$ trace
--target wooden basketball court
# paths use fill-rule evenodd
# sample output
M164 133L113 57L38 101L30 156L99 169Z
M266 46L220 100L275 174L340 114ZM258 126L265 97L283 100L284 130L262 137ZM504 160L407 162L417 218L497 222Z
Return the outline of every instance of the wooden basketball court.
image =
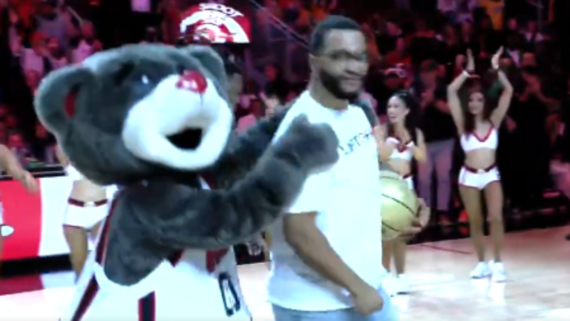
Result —
M508 234L505 247L504 259L509 279L506 284L493 284L486 280L471 281L467 276L476 262L468 239L424 244L411 246L408 257L409 274L414 286L414 293L394 298L395 303L400 307L401 321L570 321L570 242L565 241L564 236L570 232L569 227ZM39 320L56 321L60 310L67 305L73 294L73 288L65 287L11 295L0 296L0 314L2 320ZM241 284L248 304L254 315L254 321L272 321L271 309L266 300L265 287L265 279L268 267L264 263L240 267Z

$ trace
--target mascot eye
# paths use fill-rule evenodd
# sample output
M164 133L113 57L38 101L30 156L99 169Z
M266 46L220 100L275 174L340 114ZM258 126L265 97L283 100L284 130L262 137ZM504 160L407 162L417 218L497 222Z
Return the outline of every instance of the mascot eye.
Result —
M129 62L124 62L126 63L121 64L118 70L114 73L113 78L115 83L118 84L122 84L131 76L135 69L135 65L133 63Z
M149 84L150 82L149 78L147 77L149 76L143 75L142 75L140 79L141 83L145 84Z

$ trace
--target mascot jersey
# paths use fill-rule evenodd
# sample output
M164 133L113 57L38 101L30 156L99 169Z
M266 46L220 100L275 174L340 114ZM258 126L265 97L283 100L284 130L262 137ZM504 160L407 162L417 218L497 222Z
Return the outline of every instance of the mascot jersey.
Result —
M149 275L134 285L122 286L111 281L105 274L101 265L105 255L106 237L109 221L103 227L97 250L89 259L78 283L78 288L69 311L62 317L61 321L91 321L116 319L121 321L158 320L174 320L191 312L193 316L210 320L221 320L228 317L234 320L251 320L251 316L245 304L239 283L235 254L232 247L215 251L208 251L196 249L187 249L176 253L164 261ZM202 180L202 187L208 189L206 182ZM120 193L116 196L120 198Z

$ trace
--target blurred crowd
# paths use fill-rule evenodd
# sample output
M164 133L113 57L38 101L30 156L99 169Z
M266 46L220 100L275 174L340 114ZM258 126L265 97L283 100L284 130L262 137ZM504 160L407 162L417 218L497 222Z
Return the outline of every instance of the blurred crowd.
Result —
M570 143L568 130L570 95L569 59L563 59L566 46L556 32L566 23L560 21L568 1L560 0L542 1L544 5L538 9L529 2L502 0L401 0L385 1L369 8L362 1L330 0L263 0L254 5L241 3L238 9L251 17L253 25L252 44L245 50L258 53L268 59L259 59L258 72L262 79L255 78L249 70L244 70L245 86L235 113L242 129L295 98L305 87L309 71L306 42L313 26L329 14L346 14L359 20L366 35L370 70L365 94L375 108L380 119L384 121L387 101L394 92L407 89L414 93L423 111L417 121L426 137L430 160L416 169L419 193L439 212L449 212L454 205L455 176L462 157L460 148L456 148L456 132L449 114L437 106L446 101L446 86L464 67L467 48L477 57L478 73L487 80L490 95L500 92L493 77L486 77L491 55L502 45L505 50L500 62L517 91L500 136L499 163L507 196L515 206L525 206L542 197L544 189L555 188L570 197ZM8 145L21 159L54 164L54 140L37 121L32 105L34 92L41 78L51 71L66 65L79 63L89 55L113 44L101 43L95 30L110 29L99 21L94 24L82 18L62 0L0 0L0 143ZM152 1L152 10L158 21L148 26L137 41L174 44L178 38L179 12L198 1L174 0Z
M31 166L42 163L52 164L56 163L54 143L53 138L38 121L33 110L33 97L41 79L51 71L69 64L79 63L86 57L103 48L94 33L93 25L87 21L81 21L72 9L66 6L65 1L51 0L8 0L0 2L0 142L12 150L25 165Z

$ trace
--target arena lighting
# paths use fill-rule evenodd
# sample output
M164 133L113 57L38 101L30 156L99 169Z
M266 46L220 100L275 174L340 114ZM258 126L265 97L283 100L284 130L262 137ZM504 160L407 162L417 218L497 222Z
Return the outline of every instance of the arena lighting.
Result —
M180 25L180 32L182 36L187 36L191 35L193 41L223 44L223 43L246 44L250 43L250 21L244 14L230 7L221 4L213 3L202 3L187 10L183 13Z

